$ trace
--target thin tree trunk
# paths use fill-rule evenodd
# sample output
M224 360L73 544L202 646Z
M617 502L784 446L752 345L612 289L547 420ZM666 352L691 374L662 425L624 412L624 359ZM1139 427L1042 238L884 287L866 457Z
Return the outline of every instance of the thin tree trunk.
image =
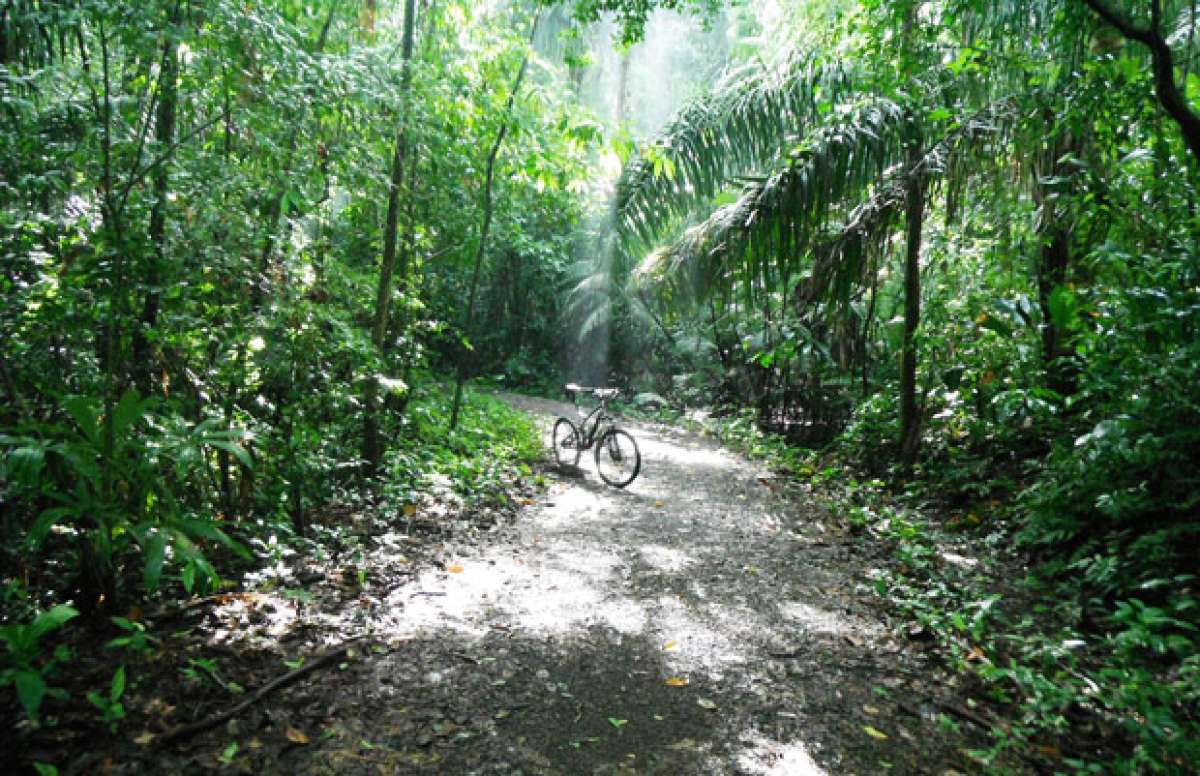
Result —
M377 289L375 311L372 328L372 341L378 356L382 357L386 350L386 339L393 286L392 280L397 256L397 239L400 211L400 194L403 186L407 148L408 95L411 88L411 65L415 16L415 0L406 0L402 53L401 97L403 104L392 157L383 252ZM364 391L364 427L363 456L369 472L377 473L382 457L382 445L380 437L378 390L379 382L376 374L367 375Z
M420 288L413 290L412 275L417 267L415 254L416 192L419 155L416 147L411 147L408 163L408 178L407 189L409 193L405 216L405 229L398 258L397 281L406 296L420 293ZM390 416L401 419L406 411L412 394L412 381L415 358L415 344L410 336L406 341L406 348L400 357L402 381L407 388L401 396L390 395L384 406ZM411 324L409 312L405 309L391 325L399 337L410 331Z
M619 53L618 85L616 99L615 123L619 130L627 120L631 48Z
M924 178L916 169L919 158L919 144L914 137L910 153L910 174L906 192L906 250L904 280L904 322L901 369L900 400L901 429L900 433L901 465L906 473L910 472L918 454L920 431L920 422L916 392L916 375L918 358L916 336L920 320L920 259L924 209Z
M474 263L465 323L463 330L468 336L473 329L480 274L492 217L492 194L495 164L500 149L508 131L508 124L514 103L527 69L529 57L528 52L522 59L507 100L501 124L487 159L483 192L483 214L479 240ZM465 352L459 359L449 430L453 431L457 428L461 407L462 395L467 376L467 360ZM535 14L529 34L529 45L532 46L540 15L540 8Z
M870 297L862 326L861 341L861 372L862 398L864 402L870 395L870 383L869 379L870 367L869 351L870 347L870 330L874 320L879 282L879 271L874 271L873 276Z
M1055 197L1044 185L1035 181L1034 196L1039 209L1039 231L1042 241L1036 275L1039 305L1042 315L1041 337L1042 341L1042 357L1047 387L1065 396L1073 392L1072 380L1061 359L1066 353L1067 332L1059 326L1051 312L1051 299L1055 290L1065 284L1070 263L1071 244L1070 225L1065 223L1055 204ZM1064 134L1057 142L1053 142L1047 152L1047 167L1052 178L1063 178L1067 172L1058 161L1073 151L1074 143L1070 135ZM1048 127L1055 118L1049 114L1046 116Z
M167 258L165 233L166 223L166 207L170 180L168 163L164 161L155 168L152 180L153 202L150 214L147 236L153 252L145 278L147 288L139 323L134 332L132 351L133 367L142 394L153 393L155 369L151 352L150 335L157 324L161 300L163 276ZM181 18L181 4L177 1L168 19L159 79L157 108L155 122L155 141L164 152L174 144L177 109L178 42L174 30Z
M402 42L402 72L401 93L404 103L396 137L390 172L388 204L384 233L384 246L377 289L375 311L372 328L372 342L381 358L385 353L391 298L393 287L392 278L396 268L398 231L400 212L400 194L404 184L405 164L408 153L407 123L408 119L408 94L411 88L411 66L415 20L415 0L406 0L404 32ZM364 435L363 456L370 472L377 472L382 458L382 444L380 436L378 389L379 384L377 376L369 374L364 390Z

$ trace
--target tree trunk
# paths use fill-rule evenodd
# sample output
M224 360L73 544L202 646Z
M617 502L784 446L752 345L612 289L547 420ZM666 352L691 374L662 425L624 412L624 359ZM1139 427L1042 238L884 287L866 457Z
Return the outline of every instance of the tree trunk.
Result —
M508 123L516 97L527 69L529 57L527 52L522 60L510 91L500 127L487 159L483 192L482 221L479 240L474 263L467 310L463 331L468 337L473 328L480 275L492 218L492 192L496 159L508 130ZM457 428L461 407L463 390L467 377L467 354L463 353L458 360L456 382L449 428L452 432ZM540 16L540 8L535 14L529 34L529 45L531 48Z
M1036 270L1038 300L1042 318L1041 332L1043 366L1045 370L1046 386L1064 396L1074 393L1073 380L1061 358L1068 353L1066 345L1069 334L1055 320L1051 310L1051 299L1054 291L1066 284L1070 262L1072 225L1066 222L1067 215L1058 210L1056 193L1040 181L1046 176L1055 181L1067 178L1071 171L1060 161L1075 152L1079 144L1074 136L1064 130L1054 133L1055 115L1047 110L1045 117L1048 136L1052 138L1044 152L1044 159L1034 182L1034 199L1038 209L1039 236L1041 243Z
M616 98L615 115L615 124L618 130L627 122L629 80L631 48L619 53L618 85Z
M165 231L166 227L166 207L170 182L168 161L163 161L154 169L152 181L153 201L150 214L147 237L152 249L152 255L145 278L146 292L139 323L134 332L132 350L133 368L140 392L147 395L154 392L156 371L150 340L158 320L167 256ZM178 96L177 84L179 43L175 36L175 28L181 20L181 3L176 3L168 19L158 89L158 101L155 122L155 141L164 154L174 144Z
M910 174L906 192L906 250L904 280L904 321L900 384L900 401L901 429L900 434L901 464L906 474L910 472L917 458L920 434L920 422L916 391L917 354L916 335L920 320L920 259L924 209L924 179L916 169L919 158L919 144L914 137L910 153Z
M383 252L377 289L375 310L372 328L372 342L379 357L386 353L386 337L397 252L397 239L400 210L400 194L404 180L404 166L407 155L408 94L411 88L411 65L415 16L415 0L406 0L402 55L401 97L403 105L392 158ZM364 426L363 457L370 473L377 473L382 457L382 446L379 427L378 377L373 374L367 376L364 392Z

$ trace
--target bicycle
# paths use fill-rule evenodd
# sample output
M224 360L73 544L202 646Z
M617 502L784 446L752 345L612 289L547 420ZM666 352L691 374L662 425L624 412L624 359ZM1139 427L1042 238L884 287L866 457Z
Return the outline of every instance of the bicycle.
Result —
M637 477L641 466L641 456L635 440L629 433L615 425L615 419L608 413L607 402L619 394L619 389L586 387L571 383L563 387L571 395L573 403L577 403L579 393L586 393L595 396L599 402L598 406L586 415L578 427L567 417L559 417L554 426L552 440L556 460L560 467L576 468L582 452L596 445L594 455L598 474L604 482L616 488L624 488Z

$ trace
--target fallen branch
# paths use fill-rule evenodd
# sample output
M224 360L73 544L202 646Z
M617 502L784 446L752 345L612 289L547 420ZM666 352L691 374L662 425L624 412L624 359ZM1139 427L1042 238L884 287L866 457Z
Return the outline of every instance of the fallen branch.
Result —
M305 662L300 667L278 677L257 690L236 706L221 713L200 721L176 727L160 735L157 739L164 743L172 743L189 737L217 726L233 718L269 694L296 681L304 675L340 660L354 644L361 640L361 636L348 640L337 647Z

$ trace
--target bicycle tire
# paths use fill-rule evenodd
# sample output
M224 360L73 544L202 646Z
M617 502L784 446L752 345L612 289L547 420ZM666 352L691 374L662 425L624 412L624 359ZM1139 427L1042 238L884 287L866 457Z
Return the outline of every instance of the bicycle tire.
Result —
M622 429L613 428L606 431L598 441L595 451L595 461L598 474L609 486L623 488L630 484L639 474L641 465L641 456L635 439L627 432Z
M568 418L559 418L554 425L552 440L552 444L556 461L560 467L572 468L577 466L581 454L580 439L580 432Z

